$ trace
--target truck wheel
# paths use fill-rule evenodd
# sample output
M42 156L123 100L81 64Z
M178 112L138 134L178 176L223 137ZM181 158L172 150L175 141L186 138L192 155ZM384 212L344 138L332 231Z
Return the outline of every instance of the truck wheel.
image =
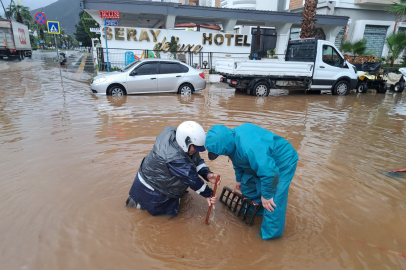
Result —
M382 84L378 86L377 92L380 93L385 94L387 91L387 86L386 84Z
M4 59L3 58L3 56L0 56L0 60Z
M348 94L350 90L349 89L349 83L346 81L342 80L342 81L337 82L334 86L332 93L334 95L346 95Z
M358 84L356 89L357 91L357 93L366 93L368 89L368 87L366 83L362 82Z
M254 96L268 96L270 91L270 89L269 85L265 82L260 82L256 83L251 91L251 95Z
M398 93L402 93L405 87L404 82L397 82L394 87L393 90L394 92Z
M18 57L19 61L22 61L23 58L22 57L21 51L20 53L19 51Z

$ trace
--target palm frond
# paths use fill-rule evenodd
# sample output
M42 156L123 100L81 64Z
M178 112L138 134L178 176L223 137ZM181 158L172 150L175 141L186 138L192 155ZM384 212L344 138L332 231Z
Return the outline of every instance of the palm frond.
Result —
M406 0L401 0L400 3L396 3L391 4L388 10L389 14L390 13L396 14L399 17L406 15Z
M347 52L352 53L353 51L353 45L352 43L348 41L343 41L345 42L341 43L340 48L341 52L344 53L349 53Z

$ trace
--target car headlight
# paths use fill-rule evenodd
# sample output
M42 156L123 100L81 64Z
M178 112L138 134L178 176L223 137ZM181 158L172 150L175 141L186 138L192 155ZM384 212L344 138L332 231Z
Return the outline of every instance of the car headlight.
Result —
M101 78L100 78L93 80L92 84L99 84L104 82L108 80L104 77L103 77Z
M354 70L355 74L357 74L357 68L356 67L352 65L352 67Z

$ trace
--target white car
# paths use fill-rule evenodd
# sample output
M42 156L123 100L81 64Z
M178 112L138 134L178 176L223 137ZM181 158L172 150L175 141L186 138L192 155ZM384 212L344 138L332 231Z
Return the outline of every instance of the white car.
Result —
M177 60L161 59L147 59L137 61L129 65L120 71L112 72L95 77L91 83L91 91L94 93L104 93L107 95L119 96L129 94L165 93L191 94L195 91L201 90L206 87L206 82L203 71L195 69Z

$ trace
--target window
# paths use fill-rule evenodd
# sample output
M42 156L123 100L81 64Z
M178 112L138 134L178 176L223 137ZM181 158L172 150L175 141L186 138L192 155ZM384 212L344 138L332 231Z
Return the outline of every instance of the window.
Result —
M160 73L160 74L164 74L181 73L187 73L189 70L189 68L184 65L176 63L161 62Z
M141 66L136 69L137 75L152 75L157 74L157 63L155 62L151 63L147 63Z
M189 68L185 65L179 64L177 64L181 67L182 73L186 73L189 72Z
M161 62L160 73L161 74L167 74L178 73L182 73L182 70L179 64L175 63L173 63Z
M333 47L328 45L323 45L323 62L331 66L339 67L342 65L343 61L343 60L341 57Z

